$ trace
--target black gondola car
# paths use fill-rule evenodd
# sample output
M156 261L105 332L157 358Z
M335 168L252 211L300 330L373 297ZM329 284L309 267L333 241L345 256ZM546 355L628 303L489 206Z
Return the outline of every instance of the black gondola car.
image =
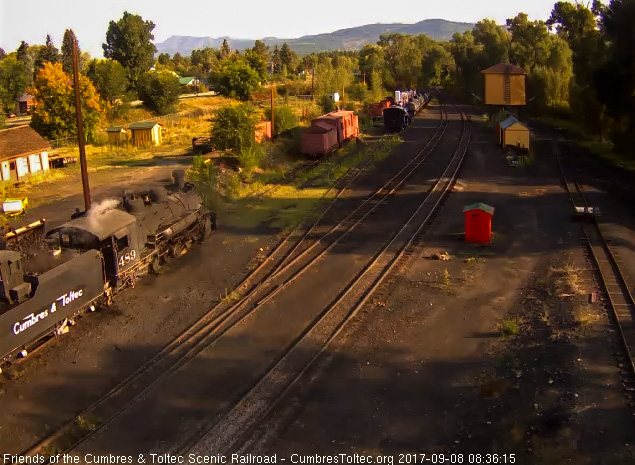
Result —
M400 106L392 106L383 110L383 115L384 129L388 132L398 132L406 128L410 123L410 116L407 110Z

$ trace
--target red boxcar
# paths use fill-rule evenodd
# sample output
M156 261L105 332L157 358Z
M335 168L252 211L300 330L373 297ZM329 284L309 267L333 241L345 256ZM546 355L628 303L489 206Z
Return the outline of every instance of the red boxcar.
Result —
M359 128L358 117L351 111L346 111L343 110L339 111L333 112L314 119L312 123L322 122L331 126L334 127L337 132L338 140L338 144L342 145L345 141L359 136Z
M311 126L303 131L301 139L301 152L306 155L315 156L323 155L342 145L345 141L359 136L359 121L357 116L351 111L337 111L319 117L312 120Z
M388 108L391 104L389 100L385 99L377 103L370 104L368 110L367 114L373 118L373 119L377 118L381 118L383 114L383 109Z
M318 122L303 131L301 135L301 153L313 157L323 156L335 149L338 145L337 134L336 130L330 125Z

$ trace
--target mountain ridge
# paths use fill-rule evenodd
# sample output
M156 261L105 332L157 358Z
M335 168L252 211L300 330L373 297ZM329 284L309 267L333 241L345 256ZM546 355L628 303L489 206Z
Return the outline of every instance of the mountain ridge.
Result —
M377 23L342 29L327 33L308 35L296 38L287 38L267 37L260 39L267 45L271 47L287 42L294 51L301 55L322 51L345 50L359 50L366 44L372 44L378 42L380 34L391 33L416 34L424 34L438 40L449 40L455 32L461 32L473 29L474 23L453 22L441 19L426 19L413 24L403 23ZM173 56L177 51L182 55L190 55L192 50L208 47L219 48L225 38L233 50L242 50L252 47L256 39L223 37L202 37L174 35L162 42L156 43L157 53L168 53Z

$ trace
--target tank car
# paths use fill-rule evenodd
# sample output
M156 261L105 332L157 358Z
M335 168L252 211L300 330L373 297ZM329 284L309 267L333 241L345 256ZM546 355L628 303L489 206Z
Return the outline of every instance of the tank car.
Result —
M216 215L202 207L193 186L184 182L183 170L174 170L175 184L167 188L159 187L136 193L127 192L108 209L95 206L86 214L78 216L48 232L42 241L43 220L5 235L5 250L0 250L0 356L4 361L18 353L24 356L28 348L45 336L65 332L68 324L79 313L112 304L113 297L127 287L134 287L138 278L149 271L156 271L165 263L185 253L195 241L202 242L216 227Z

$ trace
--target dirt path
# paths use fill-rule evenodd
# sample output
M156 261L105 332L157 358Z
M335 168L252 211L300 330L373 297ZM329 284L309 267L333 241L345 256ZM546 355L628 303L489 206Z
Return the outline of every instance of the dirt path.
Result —
M259 430L251 453L277 453L284 458L293 453L349 453L370 454L431 453L460 454L470 454L515 454L516 463L530 464L577 463L630 463L633 459L633 429L613 355L614 334L600 306L586 304L587 294L594 290L578 240L578 227L571 219L570 204L558 182L548 146L536 151L544 156L527 169L510 168L492 145L493 129L479 128L460 182L431 229L424 251L396 281L389 297L369 308L338 342L337 348L310 377L316 381L297 393ZM459 239L463 228L462 207L479 200L495 207L493 245L479 249L465 244ZM429 260L431 253L449 252L451 261Z

